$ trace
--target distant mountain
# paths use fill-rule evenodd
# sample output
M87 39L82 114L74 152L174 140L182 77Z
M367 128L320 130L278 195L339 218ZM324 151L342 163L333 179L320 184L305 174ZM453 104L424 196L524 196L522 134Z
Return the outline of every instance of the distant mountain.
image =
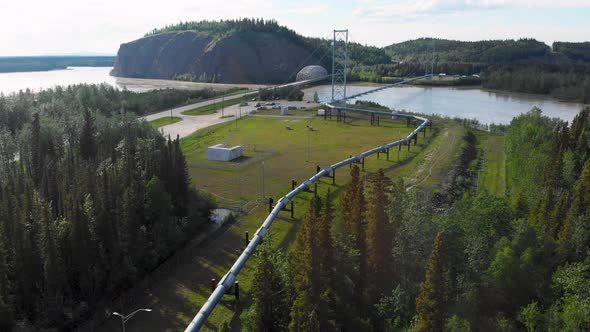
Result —
M425 38L421 38L390 45L384 48L395 62L424 62L427 57L428 45L434 45L437 63L468 63L491 64L572 64L583 62L590 62L590 43L567 43L557 42L553 44L553 49L544 43L533 39L504 40L465 41Z
M233 83L281 83L292 80L300 69L307 65L317 64L331 68L331 49L329 40L304 37L272 20L268 21L260 19L244 19L240 20L187 22L153 30L143 38L120 45L112 75L139 78L176 79L195 81ZM390 63L390 58L383 49L350 43L350 56L351 62L368 65Z

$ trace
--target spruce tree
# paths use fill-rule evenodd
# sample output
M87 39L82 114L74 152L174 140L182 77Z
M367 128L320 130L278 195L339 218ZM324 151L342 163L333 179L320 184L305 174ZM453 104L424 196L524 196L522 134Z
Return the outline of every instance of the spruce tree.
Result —
M95 137L96 133L96 129L94 124L94 120L90 111L87 108L84 112L84 122L80 133L79 146L80 155L84 160L88 160L92 159L96 156L97 150L96 139Z
M307 217L302 225L298 235L296 244L295 269L297 272L294 279L294 284L296 295L291 311L291 321L289 325L289 331L319 331L318 306L320 293L319 289L320 283L318 276L319 271L317 243L315 237L321 204L319 198L315 198L310 201Z
M354 165L351 171L351 181L347 186L342 201L342 211L341 216L345 231L347 235L351 240L354 248L359 251L358 268L358 274L352 278L354 283L355 303L360 316L363 316L363 310L366 285L367 263L366 258L367 258L365 226L364 213L366 208L363 190L363 185L360 176L360 171L358 166Z
M381 169L370 180L370 191L368 208L367 213L367 256L369 276L369 283L372 289L372 303L377 303L382 294L389 294L393 286L391 282L391 276L392 268L391 264L392 256L392 233L388 218L385 209L387 203L386 194L386 177Z
M29 150L31 154L31 173L34 185L38 188L41 182L42 177L43 173L43 161L41 137L41 131L39 115L37 112L33 116L33 120L31 126L31 139L30 146Z
M289 320L289 312L292 304L290 294L292 290L288 275L286 259L281 253L273 250L271 238L267 238L258 248L255 261L253 282L252 285L252 297L254 302L250 309L244 325L249 331L284 331L288 328Z
M331 331L335 330L334 321L335 293L335 281L334 270L335 266L334 247L331 231L333 216L332 206L330 198L330 190L328 189L321 213L318 219L318 223L316 231L316 235L318 258L320 300L318 306L318 314L320 327L322 331Z
M63 263L59 257L59 253L55 239L55 231L49 207L45 204L42 204L41 219L41 228L40 245L43 263L44 279L44 300L46 316L50 324L53 325L61 320L62 306L63 287L65 280L62 269Z
M420 286L420 291L416 301L416 310L418 317L417 331L442 331L444 326L446 303L446 260L447 254L444 239L444 232L440 232L435 239L431 254L427 264L425 281Z
M590 243L590 236L588 232L584 230L584 225L588 223L590 216L588 212L590 208L590 160L585 163L582 173L576 183L572 199L573 203L567 215L565 222L560 231L558 238L559 252L562 258L567 261L572 260L579 260L587 255L586 249Z

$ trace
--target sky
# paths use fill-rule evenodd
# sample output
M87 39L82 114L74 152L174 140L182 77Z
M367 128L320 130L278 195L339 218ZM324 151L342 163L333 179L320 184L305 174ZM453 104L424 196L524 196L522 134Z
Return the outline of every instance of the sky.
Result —
M0 0L0 56L45 55L85 53L116 54L120 44L140 38L152 29L176 22L207 19L212 20L246 17L272 18L303 35L328 38L333 29L350 29L350 40L364 44L381 46L421 37L431 37L465 40L534 38L550 44L554 41L590 41L590 0L339 0L149 0Z

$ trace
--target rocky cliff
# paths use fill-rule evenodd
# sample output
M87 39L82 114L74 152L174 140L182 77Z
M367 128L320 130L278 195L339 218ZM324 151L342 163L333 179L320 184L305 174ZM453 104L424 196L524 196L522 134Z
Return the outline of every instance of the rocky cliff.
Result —
M247 31L230 35L222 38L204 32L190 31L180 31L153 35L120 45L112 74L121 77L165 79L183 79L197 81L228 83L282 83L288 80L292 80L299 69L308 64L316 64L318 59L310 58L310 52L303 44L279 34L271 32Z

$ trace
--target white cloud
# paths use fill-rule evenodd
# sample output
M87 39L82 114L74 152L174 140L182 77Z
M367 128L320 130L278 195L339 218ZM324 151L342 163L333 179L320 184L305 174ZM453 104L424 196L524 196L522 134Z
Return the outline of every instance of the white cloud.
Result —
M377 0L357 0L358 4L354 11L355 17L362 19L379 21L382 20L411 20L419 18L462 13L475 11L512 8L527 8L531 9L552 8L560 9L563 8L590 8L590 0L562 0L558 1L546 0L412 0L397 0L393 1Z

